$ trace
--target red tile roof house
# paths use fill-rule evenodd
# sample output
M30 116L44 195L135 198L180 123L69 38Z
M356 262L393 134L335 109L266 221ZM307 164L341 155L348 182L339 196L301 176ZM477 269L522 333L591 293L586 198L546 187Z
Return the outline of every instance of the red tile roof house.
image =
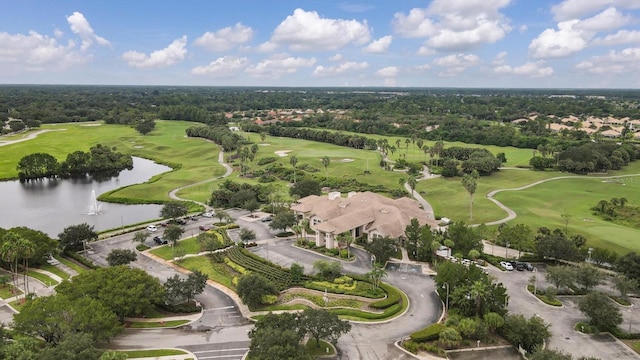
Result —
M370 192L350 192L345 198L338 192L333 192L326 196L311 195L300 199L290 207L295 214L309 220L309 225L316 233L315 238L316 246L324 246L328 248L339 248L337 239L338 235L349 231L354 239L366 234L369 239L388 236L393 239L404 238L406 226L410 224L412 218L416 218L421 225L429 224L431 228L437 228L437 222L430 218L417 201L406 197L392 199Z

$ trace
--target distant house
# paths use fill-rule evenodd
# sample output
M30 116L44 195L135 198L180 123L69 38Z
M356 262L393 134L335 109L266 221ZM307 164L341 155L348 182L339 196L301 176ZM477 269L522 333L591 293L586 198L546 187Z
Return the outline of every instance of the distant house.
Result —
M611 129L610 130L602 131L601 133L603 137L608 138L619 138L621 135L621 133L615 130Z
M231 131L240 131L240 128L236 126L230 126L229 129Z
M333 192L326 196L311 195L298 200L291 208L297 216L307 219L311 228L315 231L315 238L316 246L324 246L328 248L338 248L337 236L348 231L355 238L365 235L370 239L378 237L403 238L406 226L410 224L412 219L416 218L421 225L427 224L433 228L438 226L437 222L433 219L422 209L417 201L406 197L392 199L370 192L352 192L345 198L338 192Z

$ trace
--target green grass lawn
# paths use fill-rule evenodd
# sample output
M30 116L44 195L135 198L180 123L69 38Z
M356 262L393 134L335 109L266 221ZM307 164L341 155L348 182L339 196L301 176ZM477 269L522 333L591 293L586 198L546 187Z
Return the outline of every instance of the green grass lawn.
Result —
M45 274L40 273L35 271L29 270L27 273L28 276L36 279L40 281L44 284L48 286L57 285L58 283L59 282Z
M17 299L19 300L15 300L9 303L16 311L20 312L26 303L27 302L23 302L23 299Z
M126 354L128 359L142 358L151 357L170 356L175 355L182 355L187 354L186 352L178 349L156 349L152 350L140 350L120 351L117 352Z
M38 268L44 270L48 271L62 278L63 279L67 279L71 276L59 268L53 265L46 263L45 264L39 265Z
M214 263L206 256L199 256L197 257L193 257L187 258L178 262L179 265L191 271L198 270L208 276L208 278L225 286L231 289L235 289L235 285L232 284L233 277L229 272L225 264Z
M164 259L169 260L174 258L174 254L177 249L181 249L185 251L185 254L196 254L202 251L200 245L195 236L187 239L183 240L177 242L175 248L170 245L166 245L150 250L151 253Z
M15 289L13 285L8 283L7 284L1 285L0 288L0 298L5 299L7 299L23 293L19 288L17 293L13 290Z
M317 345L315 339L309 339L305 345L305 352L309 355L313 356L330 355L334 355L335 353L334 349L331 345L324 341L320 340Z
M63 264L74 270L80 274L88 270L84 267L80 265L73 261L72 261L65 257L59 255L55 255L54 258L59 261Z
M590 209L600 200L608 200L614 197L626 197L631 205L640 205L640 178L627 178L624 183L603 182L603 179L595 178L588 179L582 178L564 179L547 182L522 191L510 191L497 194L495 198L514 210L519 215L512 223L523 223L535 228L543 226L564 229L565 225L560 214L567 214L571 216L568 226L569 233L581 233L588 239L587 246L608 248L620 253L625 253L631 251L640 252L640 244L637 240L640 236L640 230L626 227L605 221L592 214Z
M189 320L173 320L169 321L149 322L130 322L129 328L144 329L151 328L159 328L174 327L178 326L183 325L189 322Z

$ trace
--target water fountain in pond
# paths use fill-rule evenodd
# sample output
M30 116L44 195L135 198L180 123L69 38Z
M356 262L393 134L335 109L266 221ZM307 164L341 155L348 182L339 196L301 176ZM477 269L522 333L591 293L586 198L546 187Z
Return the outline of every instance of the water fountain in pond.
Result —
M88 215L99 215L100 213L101 207L97 200L97 198L95 190L92 190L91 195L91 196L88 208Z

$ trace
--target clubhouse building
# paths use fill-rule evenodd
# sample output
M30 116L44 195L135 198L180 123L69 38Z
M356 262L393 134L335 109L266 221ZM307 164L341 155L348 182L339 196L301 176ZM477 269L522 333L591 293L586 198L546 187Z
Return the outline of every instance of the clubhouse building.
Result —
M405 197L397 199L391 199L372 192L350 192L346 197L342 197L340 192L332 192L325 196L310 195L299 200L290 207L298 217L309 221L310 228L314 230L316 246L324 246L328 248L335 248L339 247L337 236L348 231L354 239L367 234L368 239L387 236L396 239L405 238L405 229L415 217L421 225L427 224L433 228L437 227L437 221L429 217L428 213L421 208L418 201Z

